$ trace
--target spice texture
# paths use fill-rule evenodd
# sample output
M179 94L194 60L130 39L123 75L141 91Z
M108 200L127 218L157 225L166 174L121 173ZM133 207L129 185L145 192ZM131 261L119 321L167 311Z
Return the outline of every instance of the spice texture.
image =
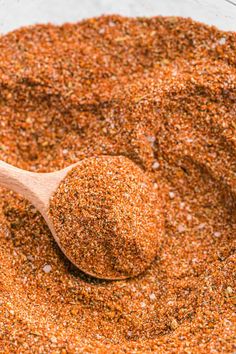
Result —
M96 158L85 159L72 169L61 183L50 201L50 214L61 245L69 257L77 267L86 273L104 279L117 279L135 276L141 273L151 264L157 253L158 244L160 244L163 231L163 224L161 199L157 195L152 183L138 166L124 156L103 156Z
M0 190L0 352L45 353L228 353L234 352L236 291L235 284L236 163L236 33L225 32L186 19L169 17L143 18L125 18L117 16L106 16L63 26L41 25L19 29L0 38L0 158L16 166L36 172L55 171L83 159L101 155L125 156L145 171L158 195L163 196L163 212L165 230L155 259L147 271L137 277L120 281L103 281L92 278L77 270L62 254L53 239L42 217L30 204L11 191Z

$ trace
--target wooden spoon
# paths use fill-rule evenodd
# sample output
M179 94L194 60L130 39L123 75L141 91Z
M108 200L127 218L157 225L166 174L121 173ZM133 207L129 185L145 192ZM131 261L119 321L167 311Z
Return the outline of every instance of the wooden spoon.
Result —
M132 162L125 157L106 157L100 157L100 160L87 159L80 161L61 170L51 173L35 173L17 168L5 162L0 161L0 185L16 192L20 194L32 203L44 218L56 242L62 251L71 262L82 271L91 276L102 279L115 280L128 278L144 271L154 258L156 254L155 248L156 242L156 229L154 225L159 229L161 228L161 217L158 218L158 226L156 213L151 202L144 205L144 213L138 214L134 211L134 217L135 231L131 234L131 238L128 243L122 243L122 235L123 229L117 228L112 229L114 233L111 241L105 240L110 246L112 250L115 245L111 242L117 242L121 255L122 261L125 265L129 265L125 271L108 272L107 266L103 264L103 271L101 272L94 267L89 267L89 259L84 262L83 254L79 257L72 258L72 254L60 241L60 231L56 232L52 218L49 213L50 201L61 183L65 178L70 170L79 165L82 173L87 164L89 169L94 168L93 173L97 174L97 167L103 165L105 177L109 168L116 168L114 182L113 180L111 188L118 188L115 183L117 177L121 168L122 170L127 169L127 174L133 175L131 179L136 187L129 187L130 192L129 198L133 199L132 205L137 208L137 195L142 195L141 201L149 191L146 183L139 183L140 174L144 173ZM99 246L95 241L96 247L85 254L89 254L99 265L101 258L97 253ZM112 161L119 161L118 167L112 167ZM117 257L112 256L111 261L113 267L114 257L118 263ZM150 198L157 194L150 191ZM106 255L107 253L107 248L102 247ZM135 174L137 174L137 179L133 179ZM96 241L100 242L100 235ZM130 261L127 264L125 257ZM117 209L121 207L118 202ZM78 252L83 249L81 243L81 247ZM126 228L125 236L128 232ZM140 220L143 216L144 220ZM74 224L72 222L72 229Z

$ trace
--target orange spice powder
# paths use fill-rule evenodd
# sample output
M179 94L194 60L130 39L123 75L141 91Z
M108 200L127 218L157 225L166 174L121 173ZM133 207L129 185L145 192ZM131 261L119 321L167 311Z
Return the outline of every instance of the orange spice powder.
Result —
M0 158L19 167L36 172L54 171L86 158L105 155L126 156L144 170L158 194L163 196L163 213L165 229L156 258L147 271L136 277L120 281L101 281L85 275L73 266L63 255L54 241L43 219L33 206L11 191L0 189L0 352L5 353L203 353L232 353L235 349L235 260L236 188L236 34L222 31L187 19L171 17L139 18L128 18L116 16L105 16L63 26L39 25L20 29L0 37Z

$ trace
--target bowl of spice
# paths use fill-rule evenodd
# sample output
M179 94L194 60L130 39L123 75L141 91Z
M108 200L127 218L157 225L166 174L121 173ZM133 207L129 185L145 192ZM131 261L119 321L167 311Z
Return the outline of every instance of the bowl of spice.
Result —
M51 197L48 212L60 241L59 246L53 237L49 226L36 207L21 195L6 187L7 181L0 188L0 353L233 353L235 349L235 315L236 293L235 285L236 183L236 27L235 1L202 2L190 1L121 1L117 3L92 1L87 4L70 1L1 2L0 10L0 160L16 167L38 174L56 172L75 165L63 178Z

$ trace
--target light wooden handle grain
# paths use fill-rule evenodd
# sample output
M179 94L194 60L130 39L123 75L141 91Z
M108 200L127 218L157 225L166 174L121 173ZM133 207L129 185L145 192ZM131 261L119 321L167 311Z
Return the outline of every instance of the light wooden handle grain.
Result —
M69 167L62 170L50 173L36 173L20 169L0 160L0 185L15 192L20 194L28 200L42 213L44 218L47 213L48 208L50 199L52 195L56 190L58 186L62 179L66 176L67 172L71 169L73 165Z

